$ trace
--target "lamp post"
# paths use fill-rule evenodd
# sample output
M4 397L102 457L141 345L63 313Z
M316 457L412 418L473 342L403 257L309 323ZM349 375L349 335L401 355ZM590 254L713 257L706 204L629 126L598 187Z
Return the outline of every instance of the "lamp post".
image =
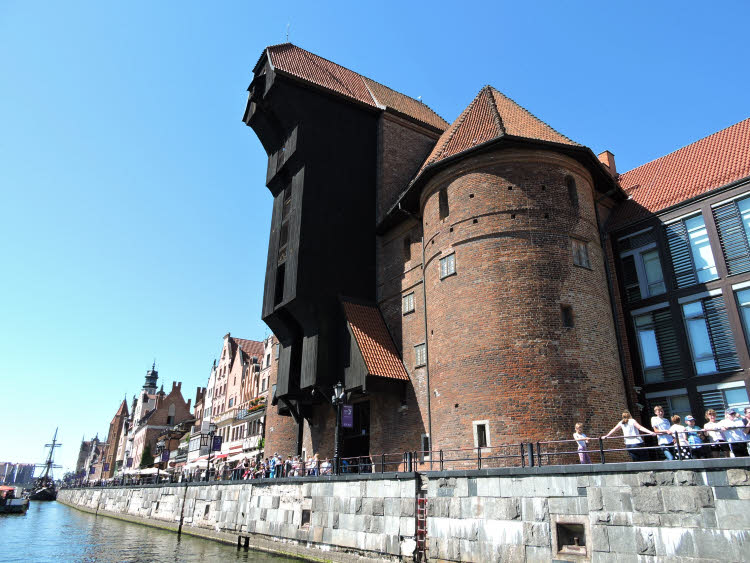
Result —
M332 397L332 403L336 409L336 419L335 434L334 438L335 442L334 447L334 474L339 475L339 455L340 435L341 413L341 404L343 403L344 395L344 386L340 381L336 383L333 389L334 393Z
M208 445L209 450L208 452L208 456L206 472L206 481L209 481L209 474L210 470L211 456L213 449L213 439L216 429L216 425L212 423L209 423L209 433L201 433L201 446Z

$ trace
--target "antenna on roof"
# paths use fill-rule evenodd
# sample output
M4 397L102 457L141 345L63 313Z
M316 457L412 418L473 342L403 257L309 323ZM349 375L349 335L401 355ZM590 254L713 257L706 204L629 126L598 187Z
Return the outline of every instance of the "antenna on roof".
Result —
M286 42L289 42L289 37L290 23L287 23L286 34Z

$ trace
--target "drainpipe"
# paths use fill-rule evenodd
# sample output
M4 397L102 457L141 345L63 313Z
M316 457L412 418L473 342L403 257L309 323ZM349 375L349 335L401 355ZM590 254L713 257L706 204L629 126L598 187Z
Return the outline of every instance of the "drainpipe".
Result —
M425 370L427 393L427 416L429 443L430 452L435 451L433 443L433 438L431 422L431 393L429 369L429 346L428 341L429 339L427 317L426 279L425 247L424 226L421 239L422 245L422 273L423 299L424 315L423 313L425 340ZM430 454L430 469L432 469L432 464L433 456Z

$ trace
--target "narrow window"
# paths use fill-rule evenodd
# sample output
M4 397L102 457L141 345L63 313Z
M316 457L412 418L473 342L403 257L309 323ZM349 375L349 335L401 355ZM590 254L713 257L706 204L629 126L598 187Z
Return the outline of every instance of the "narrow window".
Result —
M565 328L574 328L574 319L572 307L569 305L561 305L562 326Z
M167 423L168 427L174 425L175 412L175 408L174 404L170 404L168 411Z
M474 421L473 423L474 444L475 448L486 448L490 447L489 422L490 421L485 420L481 421Z
M634 318L634 321L640 355L643 374L646 383L653 383L663 381L664 377L657 336L657 332L652 313L648 313Z
M420 367L426 365L426 345L423 343L415 346L415 367Z
M402 301L403 303L403 314L405 315L409 313L414 312L415 308L414 303L414 292L411 292L403 297Z
M403 250L404 260L407 261L411 260L411 240L409 236L406 236L403 241Z
M714 208L713 212L721 246L724 254L729 276L750 271L750 198L742 198Z
M714 409L719 420L724 418L726 409L733 408L739 413L743 413L745 408L750 406L747 390L742 382L734 382L729 385L736 385L736 387L727 388L725 384L721 385L722 389L718 389L719 385L714 385L704 386L708 389L700 393L702 403L705 410Z
M701 301L683 304L683 312L687 329L695 370L698 375L713 373L717 371L717 366L715 360L707 323Z
M428 434L421 434L421 442L420 461L430 460L430 452L431 448L429 436Z
M575 239L571 239L572 247L573 258L573 262L575 265L587 268L590 268L590 263L588 251L588 247L586 242Z
M565 181L568 193L569 199L573 207L577 208L579 203L576 182L572 176L566 176Z
M449 214L449 206L447 192L447 188L443 188L439 190L439 215L441 220L446 218Z
M658 251L655 240L655 233L651 230L639 233L620 239L619 243L623 282L627 300L633 302L666 292L666 288Z
M451 253L443 258L441 258L439 263L440 267L440 278L442 279L456 273L455 264L455 253Z
M275 286L274 305L279 305L283 301L284 293L285 266L285 264L281 264L277 269L276 275Z

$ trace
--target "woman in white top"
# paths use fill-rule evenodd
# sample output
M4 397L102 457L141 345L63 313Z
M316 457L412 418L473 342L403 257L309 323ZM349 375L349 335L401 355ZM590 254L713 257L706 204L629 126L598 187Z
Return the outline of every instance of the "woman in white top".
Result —
M622 419L606 436L605 434L604 438L610 437L619 427L621 429L624 437L625 445L629 455L633 461L648 461L648 453L640 449L643 445L643 439L640 437L639 430L651 435L655 435L655 433L641 425L633 419L629 411L622 412Z
M674 452L671 446L674 444L674 440L672 436L669 432L671 425L670 421L664 417L664 412L663 407L656 405L654 409L655 416L651 417L651 424L654 431L658 436L658 444L662 446L664 455L667 460L674 460Z
M704 430L706 430L709 438L712 443L711 450L721 457L721 452L728 452L729 448L721 432L721 423L716 421L716 413L714 409L710 409L706 411L705 415L707 422L704 426Z

